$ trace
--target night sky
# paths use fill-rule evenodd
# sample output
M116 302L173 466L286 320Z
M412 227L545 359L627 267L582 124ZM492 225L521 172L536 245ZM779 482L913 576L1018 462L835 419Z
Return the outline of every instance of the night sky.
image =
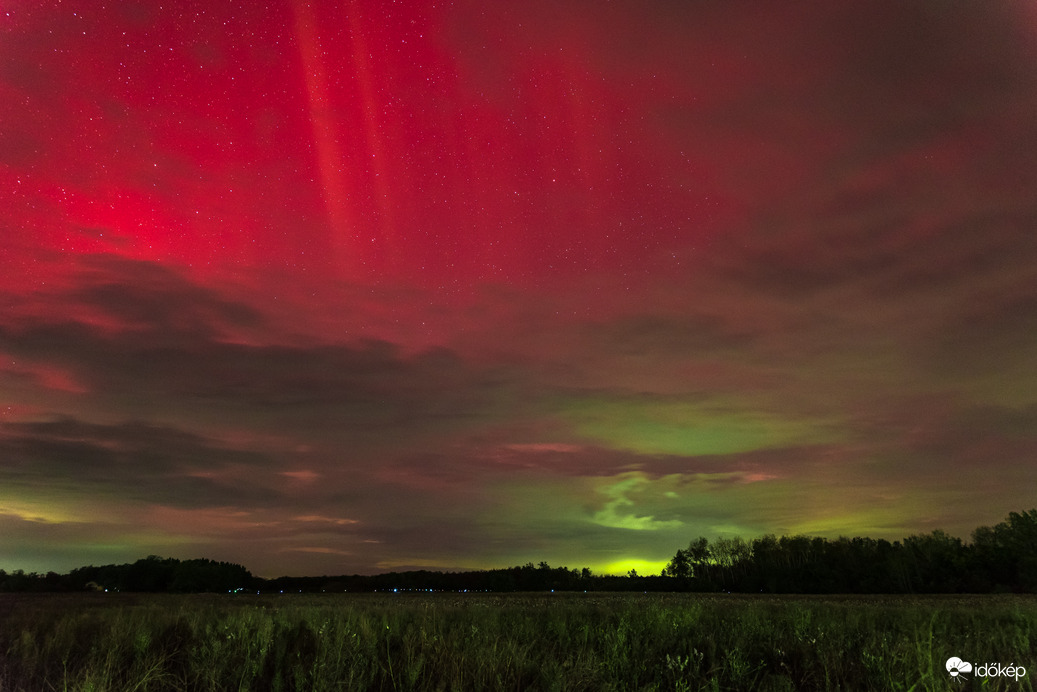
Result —
M897 538L941 528L960 536L1037 505L1037 7L1031 2L906 1L769 3L732 1L554 0L423 2L291 0L13 0L0 7L0 568L42 571L132 561L149 554L233 561L263 576L503 567L532 561L618 573L655 573L693 537L798 533Z

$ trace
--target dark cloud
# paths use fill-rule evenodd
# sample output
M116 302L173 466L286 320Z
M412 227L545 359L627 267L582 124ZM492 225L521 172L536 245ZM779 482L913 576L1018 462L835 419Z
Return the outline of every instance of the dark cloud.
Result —
M95 424L67 418L44 422L0 424L0 471L7 487L44 488L119 501L155 503L187 508L196 507L261 504L277 500L281 495L275 490L271 458L257 452L235 449L190 433L146 423L131 422L113 425ZM267 475L266 486L259 480Z
M53 275L49 286L45 284L37 291L10 295L10 309L2 319L8 329L34 328L80 322L102 333L111 332L128 335L139 344L174 347L200 340L204 342L263 327L259 311L243 302L226 299L216 291L193 282L181 271L158 263L127 260L103 255L73 261L61 266Z
M401 441L420 431L446 430L499 414L499 398L515 386L511 368L471 366L444 347L405 356L396 344L366 339L353 344L284 345L264 342L272 336L261 334L265 324L257 310L187 281L183 276L148 263L108 262L91 267L74 287L19 306L0 329L0 350L14 356L48 363L68 371L89 390L91 396L130 417L144 413L190 415L203 406L239 422L276 421L286 432L319 430L335 438L379 440L388 431L397 431ZM60 303L64 308L55 314L53 306Z
M218 340L227 331L262 327L262 319L256 309L243 303L228 301L214 291L189 282L179 273L155 263L116 261L93 261L71 294L62 297L71 303L98 310L125 331L153 333L163 346L173 346L179 340L189 342Z

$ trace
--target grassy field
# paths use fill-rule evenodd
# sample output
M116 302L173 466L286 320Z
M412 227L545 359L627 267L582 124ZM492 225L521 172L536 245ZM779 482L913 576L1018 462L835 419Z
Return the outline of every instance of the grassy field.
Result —
M1037 598L1016 596L844 597L562 593L558 594L361 594L257 596L192 596L107 594L14 596L0 594L0 692L48 690L660 690L861 690L1033 689L1032 679L1037 673ZM953 655L970 662L1025 666L1026 676L952 679L943 665Z

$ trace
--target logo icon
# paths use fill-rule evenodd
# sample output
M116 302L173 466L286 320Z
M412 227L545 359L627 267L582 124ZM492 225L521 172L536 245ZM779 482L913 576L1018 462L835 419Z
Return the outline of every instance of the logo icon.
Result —
M951 677L958 680L967 679L964 675L964 673L972 673L973 667L971 663L963 661L958 657L951 657L946 662L945 667Z

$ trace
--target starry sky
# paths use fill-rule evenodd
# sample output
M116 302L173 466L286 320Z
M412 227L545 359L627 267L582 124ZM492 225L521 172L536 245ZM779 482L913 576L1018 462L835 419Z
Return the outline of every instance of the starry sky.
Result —
M261 576L367 573L407 569L479 569L541 561L614 573L656 573L690 538L798 533L896 538L941 528L960 536L1037 505L1037 15L1032 2L760 2L645 0L400 1L346 0L12 0L0 6L0 568L58 571L155 555L237 561Z

